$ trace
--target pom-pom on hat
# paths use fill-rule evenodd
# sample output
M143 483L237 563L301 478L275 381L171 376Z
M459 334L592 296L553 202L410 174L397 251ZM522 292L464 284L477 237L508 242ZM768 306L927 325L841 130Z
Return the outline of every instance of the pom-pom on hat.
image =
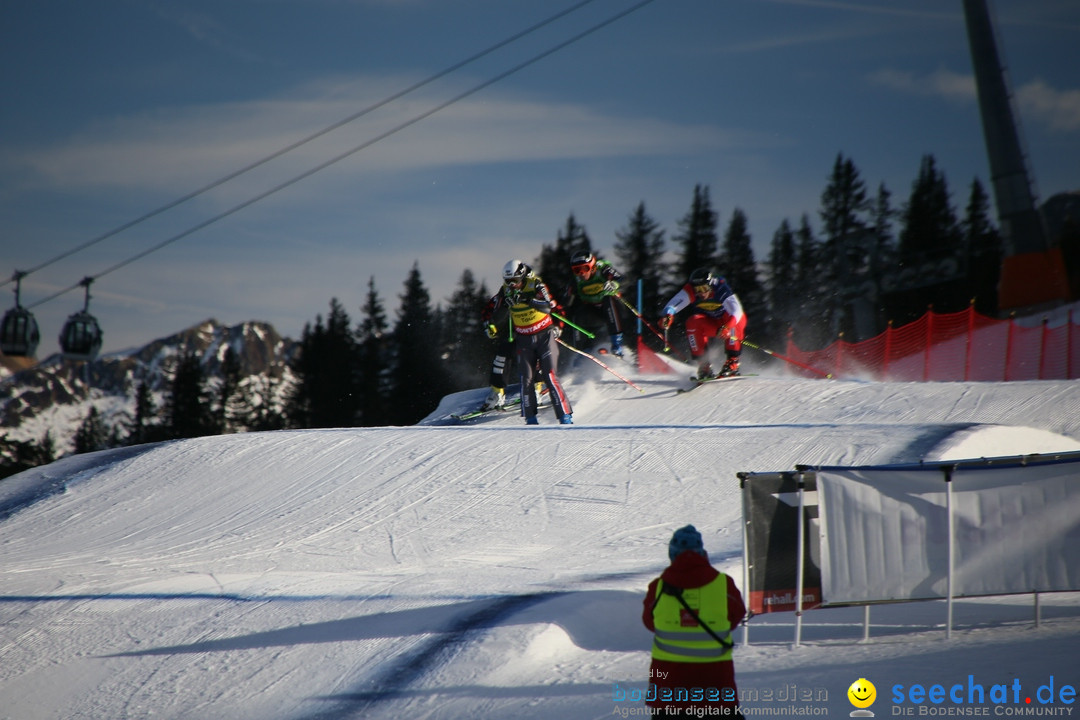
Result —
M701 535L697 529L692 525L687 525L675 531L669 543L669 547L668 552L670 561L674 561L677 556L683 552L688 551L693 551L698 553L707 559L707 554L704 548Z

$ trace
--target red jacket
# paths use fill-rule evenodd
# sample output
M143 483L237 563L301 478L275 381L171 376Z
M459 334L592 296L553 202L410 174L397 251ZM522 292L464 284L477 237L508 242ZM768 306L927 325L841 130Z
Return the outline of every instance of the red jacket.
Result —
M648 702L649 706L660 707L666 704L685 707L718 706L734 707L738 705L733 662L728 660L712 663L687 663L653 659L650 668L649 680L660 690L667 687L675 691L681 688L717 688L721 690L725 699L718 702L662 702L659 698ZM655 630L652 612L659 580L684 589L702 587L722 574L711 566L706 558L695 552L687 551L680 554L662 574L651 582L643 602L643 624L651 631ZM725 576L727 580L728 596L727 614L733 629L745 618L746 610L742 596L730 576Z

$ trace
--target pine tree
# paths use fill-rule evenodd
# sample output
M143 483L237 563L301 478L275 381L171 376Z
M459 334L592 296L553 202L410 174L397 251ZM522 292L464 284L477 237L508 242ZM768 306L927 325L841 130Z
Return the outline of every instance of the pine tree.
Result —
M974 300L976 310L986 315L994 315L998 309L997 289L1003 253L1002 238L990 218L989 197L976 177L972 182L964 219L961 224L964 245L968 256L968 277L969 293Z
M360 424L364 426L378 426L387 424L388 409L387 386L390 359L387 334L388 322L372 276L369 280L367 297L363 309L363 318L358 329L357 338L359 345L359 386L361 398Z
M252 378L253 384L248 395L250 406L246 423L247 430L252 432L271 431L284 429L287 425L287 420L278 407L277 393L281 384L280 379L268 374L265 378Z
M56 460L55 442L50 431L46 431L39 442L9 440L5 435L0 435L0 479L8 477L31 468L48 464Z
M102 419L96 407L91 406L87 416L77 429L74 438L74 451L78 454L97 451L108 448L110 431Z
M330 303L330 311L325 324L319 315L313 328L309 323L304 329L297 358L293 361L293 370L297 380L287 406L287 412L291 426L308 428L331 427L350 427L355 425L360 404L357 378L358 354L348 314L335 297Z
M895 237L893 230L893 223L897 215L891 204L891 193L882 182L879 187L873 206L872 230L875 242L871 250L870 265L870 272L880 288L884 277L895 265L896 259Z
M442 356L451 377L453 390L458 391L486 384L491 360L491 349L480 318L481 313L490 296L484 284L478 286L471 270L467 269L462 272L458 287L449 300L447 310L443 313Z
M535 270L558 300L562 302L566 299L565 295L573 280L570 262L576 252L593 252L592 244L585 227L577 222L573 213L571 212L563 229L558 232L555 245L543 245Z
M164 439L165 435L160 424L157 423L158 409L155 405L150 387L145 380L140 380L136 388L134 415L127 425L124 445L135 445Z
M905 264L914 264L957 256L961 248L962 234L950 201L946 177L937 170L933 155L925 155L922 160L918 176L913 185L911 194L903 213L903 228L900 235L900 260Z
M686 283L690 273L699 268L715 269L717 260L718 237L717 230L719 219L718 215L712 208L708 187L697 184L695 188L691 207L688 212L678 223L680 231L674 239L681 249L673 268L673 276L669 278L669 287L666 296L670 296Z
M892 207L891 200L892 194L883 183L880 183L873 205L873 226L875 234L880 243L879 248L889 249L894 243L895 238L893 230L893 225L898 213Z
M789 221L785 218L774 234L771 245L768 265L769 269L768 289L769 311L766 322L766 337L770 343L779 344L786 336L786 330L794 322L796 310L800 303L801 294L797 279L798 275L798 258L795 235L791 228Z
M56 459L56 444L51 431L46 431L36 443L28 440L13 440L4 435L0 434L0 479L43 465L47 465Z
M645 203L641 202L630 217L626 228L616 232L617 241L614 248L617 267L630 282L622 291L624 298L642 310L646 317L657 316L666 297L660 297L665 278L663 260L665 249L664 231L646 212ZM642 296L639 303L637 284L639 278L642 282Z
M736 207L725 232L722 251L718 259L717 266L739 298L747 317L747 329L757 326L762 333L766 332L766 326L768 311L766 294L760 279L748 229L748 220L744 211Z
M250 403L241 386L241 368L239 360L233 347L228 346L223 356L220 370L221 376L218 387L217 412L216 421L221 433L226 433L247 428L250 421Z
M800 298L792 324L792 328L796 343L803 348L819 347L826 343L831 334L827 324L824 320L826 303L832 289L820 270L823 264L821 257L822 247L813 230L808 216L803 213L796 235L796 256L795 285Z
M394 424L409 425L416 423L437 407L439 401L448 391L449 383L438 351L436 317L430 302L430 295L423 283L417 261L409 272L393 332L396 360L391 372L395 401L391 411Z
M938 171L932 154L922 158L917 179L913 182L911 194L902 214L902 228L900 232L897 265L901 269L889 305L890 318L901 324L918 318L931 306L939 312L953 312L965 309L970 301L965 281L967 256L963 243L963 234L950 201L947 182L943 174Z
M219 429L216 423L212 409L213 398L207 388L207 379L199 357L195 350L189 348L184 350L178 358L165 404L165 429L168 437L173 439L197 437L216 434Z
M867 271L869 248L874 242L868 228L872 206L867 194L866 186L852 160L838 154L828 184L823 192L819 214L823 224L823 236L819 256L819 271L829 286L829 292L822 308L825 324L831 334L854 331L851 303L862 299L860 287Z

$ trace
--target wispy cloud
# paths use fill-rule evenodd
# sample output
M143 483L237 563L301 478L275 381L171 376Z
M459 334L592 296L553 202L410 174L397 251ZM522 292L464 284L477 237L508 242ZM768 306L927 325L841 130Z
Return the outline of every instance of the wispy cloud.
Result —
M790 5L795 5L868 14L884 15L933 19L939 19L953 20L962 19L962 13L955 11L939 11L905 7L901 3L889 2L878 5L868 2L846 2L842 0L768 0L774 3Z
M1014 93L1016 103L1023 118L1032 120L1058 132L1080 132L1080 90L1065 90L1054 88L1040 78L1018 87ZM974 76L941 69L926 75L885 68L870 75L869 80L872 84L908 94L941 98L954 102L974 102L978 99Z
M804 23L778 22L771 33L759 38L752 37L725 46L725 51L731 53L770 51L794 47L841 43L849 40L892 35L896 31L897 17L918 21L911 23L924 28L928 21L955 24L964 22L962 13L905 7L903 3L847 2L843 0L766 0L771 4L826 11L819 13L806 12L799 16L809 20ZM763 2L763 0L749 0L753 2ZM816 17L818 22L809 21ZM847 16L840 20L839 15Z
M777 50L795 47L812 46L837 43L847 40L880 34L883 29L875 28L870 29L859 27L841 27L831 26L826 28L801 29L797 31L773 34L728 45L723 48L725 53L751 53Z
M1022 112L1044 123L1055 131L1073 132L1080 131L1080 90L1059 90L1051 87L1042 80L1037 79L1022 86L1015 92Z
M969 74L963 74L944 69L940 69L926 75L921 76L911 72L889 69L883 69L869 75L870 84L913 95L941 97L948 100L961 102L974 101L977 97L974 77Z
M380 98L382 90L407 83L352 78L335 86L320 83L275 99L182 107L135 115L98 124L48 147L6 149L0 173L53 188L142 189L182 192L264 157L319 129L357 112L365 103L349 90ZM485 93L456 104L349 159L343 166L353 173L366 175L448 165L668 154L757 142L749 133L730 133L712 126L691 126L648 118L603 114L587 106L539 101ZM444 100L433 95L404 99L273 162L259 173L275 172L279 181L366 143L427 112Z
M261 60L257 56L244 48L238 38L214 17L208 14L181 7L176 3L151 0L146 4L161 20L180 28L197 42L247 61Z

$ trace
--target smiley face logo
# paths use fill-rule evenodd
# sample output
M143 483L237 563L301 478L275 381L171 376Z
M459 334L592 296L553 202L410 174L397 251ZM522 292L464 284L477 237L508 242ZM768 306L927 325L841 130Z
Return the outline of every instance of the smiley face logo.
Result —
M848 690L848 696L849 700L854 707L861 709L867 708L873 704L876 698L876 688L872 683L864 678L860 678L851 685Z

